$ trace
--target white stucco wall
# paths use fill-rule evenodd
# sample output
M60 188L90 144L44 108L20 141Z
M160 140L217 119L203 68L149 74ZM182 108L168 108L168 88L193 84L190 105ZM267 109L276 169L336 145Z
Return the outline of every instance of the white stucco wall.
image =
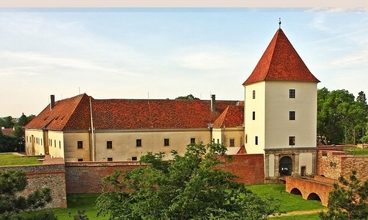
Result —
M317 84L309 82L284 82L266 81L265 100L266 115L265 120L265 133L266 137L265 144L265 148L269 149L278 148L292 148L289 144L289 136L295 136L295 143L294 148L309 147L316 147L317 114ZM295 98L289 98L289 89L295 89L296 93ZM295 120L289 120L289 111L295 111Z
M247 153L251 154L260 153L264 153L265 143L265 107L266 109L265 102L265 82L258 82L245 87L245 107L244 114L245 136L245 145ZM255 139L256 135L258 138L258 145L255 144ZM255 120L252 119L253 112L255 112ZM253 91L255 91L255 99L253 99Z

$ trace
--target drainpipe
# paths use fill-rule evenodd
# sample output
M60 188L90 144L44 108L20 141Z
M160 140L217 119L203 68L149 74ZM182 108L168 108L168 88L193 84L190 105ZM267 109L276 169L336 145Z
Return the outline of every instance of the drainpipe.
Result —
M93 118L92 104L91 97L89 97L90 107L90 111L91 127L91 133L92 137L91 135L92 143L92 161L95 161L96 160L96 156L95 141L94 131Z

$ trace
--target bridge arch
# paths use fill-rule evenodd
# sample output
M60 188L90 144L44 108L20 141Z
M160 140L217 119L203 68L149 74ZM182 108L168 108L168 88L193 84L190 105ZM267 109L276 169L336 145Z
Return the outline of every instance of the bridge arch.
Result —
M302 195L301 191L297 188L294 188L290 191L290 195L291 194L302 196Z
M320 202L321 202L321 199L318 194L314 193L310 193L307 198L307 200L316 200Z

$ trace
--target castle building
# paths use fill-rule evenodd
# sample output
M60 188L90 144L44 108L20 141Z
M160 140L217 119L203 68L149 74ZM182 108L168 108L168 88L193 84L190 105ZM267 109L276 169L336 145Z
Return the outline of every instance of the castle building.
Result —
M262 153L265 155L265 176L266 180L271 180L276 179L280 176L293 174L306 175L315 173L316 149L317 115L317 84L319 81L309 70L288 39L281 28L279 28L272 39L253 71L243 84L244 86L244 103L245 146L247 153L251 154Z
M243 84L244 88L244 101L226 101L216 100L214 95L208 100L174 100L164 99L160 100L138 99L96 99L85 94L57 101L51 96L49 105L25 127L25 142L27 154L32 155L47 154L53 157L62 157L66 161L112 161L137 160L148 152L163 152L166 159L170 159L172 149L183 155L188 143L220 143L227 146L229 154L234 154L245 149L247 154L264 154L265 180L273 181L284 175L307 175L316 173L317 92L317 85L319 81L309 70L280 27L272 39L253 71Z

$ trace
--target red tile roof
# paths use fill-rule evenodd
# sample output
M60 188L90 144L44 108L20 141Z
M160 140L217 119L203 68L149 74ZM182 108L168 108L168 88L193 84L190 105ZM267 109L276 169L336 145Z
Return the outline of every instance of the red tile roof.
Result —
M95 99L85 94L56 102L54 107L51 111L49 105L34 119L30 123L26 125L26 128L57 130L85 130L91 128L90 104L92 108L93 125L96 130L101 129L167 129L207 128L208 124L212 124L216 119L226 108L230 109L223 121L226 126L242 126L243 122L243 102L233 101L225 101L217 100L215 105L216 107L216 112L211 112L210 108L211 104L211 100L170 100L166 99L160 100L128 99L107 99L105 100Z
M13 134L14 129L12 128L2 128L1 131L3 135L10 136Z
M244 115L243 117L244 111L244 106L239 104L235 106L234 105L230 106L227 107L215 121L213 124L214 129L215 128L226 127L239 127L243 125Z
M253 71L246 81L242 85L248 85L256 82L265 81L293 81L314 82L318 83L319 81L309 70L288 39L282 30L283 29L278 29L264 53Z

